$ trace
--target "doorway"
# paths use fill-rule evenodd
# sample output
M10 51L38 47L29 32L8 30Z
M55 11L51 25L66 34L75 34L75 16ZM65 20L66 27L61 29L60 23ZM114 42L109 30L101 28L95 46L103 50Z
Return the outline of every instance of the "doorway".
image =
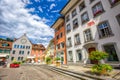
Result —
M92 51L96 51L96 48L94 47L92 47L88 49L89 54L89 56ZM98 61L94 60L90 60L90 63L93 64L98 64Z

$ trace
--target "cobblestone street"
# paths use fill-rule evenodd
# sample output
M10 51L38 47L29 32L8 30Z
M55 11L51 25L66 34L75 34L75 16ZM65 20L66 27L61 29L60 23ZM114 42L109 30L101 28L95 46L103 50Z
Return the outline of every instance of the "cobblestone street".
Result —
M48 70L44 68L41 66L22 66L19 68L0 68L0 80L78 80L74 78L73 77L62 74Z

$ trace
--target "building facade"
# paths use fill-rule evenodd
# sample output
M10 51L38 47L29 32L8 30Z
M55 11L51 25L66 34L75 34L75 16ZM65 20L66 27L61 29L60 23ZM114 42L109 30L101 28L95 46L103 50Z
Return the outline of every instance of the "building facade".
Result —
M0 40L0 61L6 61L6 58L7 60L9 56L12 49L12 42L4 40Z
M31 56L34 56L34 62L37 62L38 63L42 61L42 56L45 50L45 47L41 44L32 44L32 49Z
M65 28L64 19L65 18L61 17L52 25L52 27L55 31L54 41L55 49L54 54L55 56L60 58L61 62L61 64L67 64L67 56L66 51L66 47L65 43L66 45L66 41Z
M105 61L105 62L110 63L120 63L120 0L69 0L69 1L61 11L60 13L64 16L65 16L65 20L66 36L67 54L67 58L68 64L75 63L94 63L94 61L89 60L88 56L91 51L99 50L100 51L104 51L108 53L109 55L109 56Z
M55 48L54 43L54 39L55 38L51 39L45 51L46 57L49 56L53 58L54 56L54 50Z
M10 63L15 60L16 61L21 61L26 60L28 56L30 56L32 48L32 44L31 43L27 37L25 33L23 36L13 42L12 49L11 53L10 54L9 61Z

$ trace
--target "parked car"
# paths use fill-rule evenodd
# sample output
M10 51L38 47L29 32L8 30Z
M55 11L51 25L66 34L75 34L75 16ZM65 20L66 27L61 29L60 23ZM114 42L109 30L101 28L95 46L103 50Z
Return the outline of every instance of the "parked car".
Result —
M10 68L16 68L20 67L20 64L11 63L10 66Z

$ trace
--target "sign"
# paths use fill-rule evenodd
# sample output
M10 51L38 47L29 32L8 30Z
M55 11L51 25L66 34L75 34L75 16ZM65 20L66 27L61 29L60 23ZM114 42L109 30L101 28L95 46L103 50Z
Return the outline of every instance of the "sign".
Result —
M87 26L90 27L94 25L96 23L93 21L91 21L87 23Z

